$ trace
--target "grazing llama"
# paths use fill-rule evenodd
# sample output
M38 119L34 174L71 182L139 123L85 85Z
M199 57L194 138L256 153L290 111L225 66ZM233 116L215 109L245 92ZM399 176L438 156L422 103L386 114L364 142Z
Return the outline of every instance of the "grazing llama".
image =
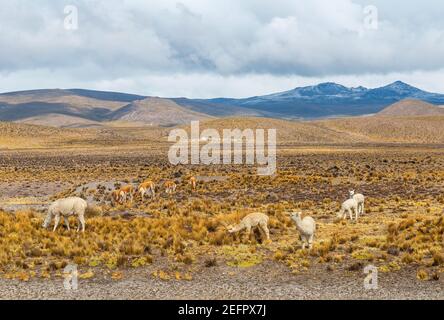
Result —
M349 190L350 199L354 199L357 202L358 206L358 210L360 215L363 215L364 213L364 208L365 198L363 194L357 194L356 195L355 190L351 190L350 192Z
M251 238L252 228L258 227L261 232L266 235L266 241L270 241L269 231L268 227L268 223L269 217L262 213L251 213L242 219L240 223L236 225L231 225L227 226L227 228L229 233L235 233L241 231L245 229L250 240Z
M85 230L85 220L84 216L88 205L86 201L80 198L76 197L71 197L64 199L60 199L56 201L49 206L48 213L43 223L42 227L46 229L48 228L52 220L53 216L55 217L55 224L53 230L55 232L59 224L61 216L63 217L68 230L69 231L70 229L68 217L72 215L76 215L79 222L77 231L78 233L82 225L82 232L86 231Z
M338 218L346 219L346 214L348 211L350 219L353 220L353 210L355 213L356 218L355 219L357 222L359 213L358 210L358 204L356 200L354 199L348 199L341 205L341 209L338 214Z
M138 188L138 191L141 197L142 201L144 200L144 197L146 193L149 193L151 196L151 198L155 198L155 186L154 182L150 181L146 181L142 183L141 183Z
M192 176L189 181L190 185L191 185L192 191L196 191L197 185L197 179L193 176Z
M313 240L315 235L316 227L316 223L314 219L312 217L308 216L304 217L304 219L301 218L301 212L297 212L295 213L291 213L289 214L291 218L295 223L298 231L299 231L302 242L302 249L304 250L306 246L307 243L309 248L310 249L311 249L313 244Z
M165 191L167 194L171 194L175 192L177 188L177 186L175 182L173 181L166 181L164 185L165 189Z

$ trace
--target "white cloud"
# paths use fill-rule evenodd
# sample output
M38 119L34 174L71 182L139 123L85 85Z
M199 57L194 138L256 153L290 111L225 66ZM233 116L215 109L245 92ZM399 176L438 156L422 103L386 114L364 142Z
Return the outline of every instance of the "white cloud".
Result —
M380 0L371 1L378 8L380 20L378 30L365 30L363 8L369 4L366 0L281 0L278 5L274 2L262 0L211 0L167 0L161 1L125 0L74 0L67 2L15 0L0 0L0 91L44 87L83 87L135 92L152 95L181 96L245 96L282 90L322 80L334 81L341 80L344 84L363 85L369 84L382 85L382 81L399 79L419 85L426 89L444 91L444 85L435 82L444 68L444 22L439 13L444 6L441 0L423 0L419 8L416 3L394 0L389 2ZM77 5L79 12L79 30L73 32L63 29L63 7L68 4Z

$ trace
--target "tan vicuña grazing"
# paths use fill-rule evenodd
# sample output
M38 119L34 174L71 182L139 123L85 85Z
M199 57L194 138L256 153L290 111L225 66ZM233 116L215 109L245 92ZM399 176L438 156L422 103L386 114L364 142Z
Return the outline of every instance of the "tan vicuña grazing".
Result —
M131 203L133 201L134 191L134 187L132 185L128 185L123 187L119 190L124 193L125 198L125 202L128 198L129 197Z
M251 238L252 228L258 227L260 231L264 233L268 242L270 239L268 225L269 218L266 214L255 212L257 213L252 213L243 218L239 224L235 225L231 225L227 226L227 228L229 233L235 233L240 231L245 230L249 238Z
M119 189L116 190L112 191L111 196L111 201L113 205L117 203L122 205L124 200L125 194Z
M55 217L55 223L53 231L55 232L58 226L61 217L63 217L68 230L70 230L69 222L68 218L72 215L76 215L79 222L77 232L80 230L81 225L83 233L85 230L85 220L84 216L88 205L86 201L80 198L76 197L69 197L71 198L60 199L56 201L49 206L48 213L42 225L45 229L49 227L53 217Z
M189 181L190 185L191 185L192 191L196 191L197 185L197 179L193 176L192 176Z
M171 194L175 192L177 187L176 183L173 181L167 181L164 183L165 191L167 194Z
M138 190L142 200L143 202L145 194L148 193L151 195L151 198L155 198L155 185L153 181L149 180L147 180L139 185Z
M116 204L117 203L121 205L125 203L128 199L129 196L130 202L134 201L133 200L134 193L134 189L132 185L127 185L127 186L114 190L111 194L111 200L112 204Z

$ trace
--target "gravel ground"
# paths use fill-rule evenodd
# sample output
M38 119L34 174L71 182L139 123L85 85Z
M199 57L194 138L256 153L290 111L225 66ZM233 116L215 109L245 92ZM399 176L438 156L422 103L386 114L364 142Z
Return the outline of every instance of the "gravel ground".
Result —
M370 299L444 299L444 284L442 279L437 281L418 281L415 276L416 272L414 268L394 273L379 273L379 288L375 290L365 290L363 283L365 275L359 272L344 272L339 270L328 272L324 268L313 268L307 272L295 275L290 273L286 267L274 262L266 262L261 265L246 269L238 269L225 266L218 266L211 268L204 268L190 281L164 281L152 278L149 269L126 270L124 279L116 281L100 275L92 279L86 280L80 280L78 291L68 291L64 289L63 279L47 280L32 280L28 282L21 282L13 280L0 280L0 299L55 299L86 300L90 299L127 300L160 300L241 299L266 299Z

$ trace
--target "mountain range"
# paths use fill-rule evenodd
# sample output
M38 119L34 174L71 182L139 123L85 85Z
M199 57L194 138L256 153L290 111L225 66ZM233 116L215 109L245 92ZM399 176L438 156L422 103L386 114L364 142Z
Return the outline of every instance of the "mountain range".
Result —
M442 110L435 105L444 105L444 94L427 92L400 81L373 89L362 87L349 88L335 83L323 83L314 86L300 87L288 91L261 96L239 99L230 98L200 99L151 97L122 93L75 89L51 89L13 92L0 94L0 121L8 121L64 127L84 127L105 126L109 124L163 126L171 126L179 124L188 123L192 120L199 120L223 117L267 117L285 119L320 119L325 118L376 114L391 106L390 116L400 112L415 115L422 113L414 106L422 103L421 110L426 110L426 114L441 114ZM392 105L407 99L408 106L393 108Z

